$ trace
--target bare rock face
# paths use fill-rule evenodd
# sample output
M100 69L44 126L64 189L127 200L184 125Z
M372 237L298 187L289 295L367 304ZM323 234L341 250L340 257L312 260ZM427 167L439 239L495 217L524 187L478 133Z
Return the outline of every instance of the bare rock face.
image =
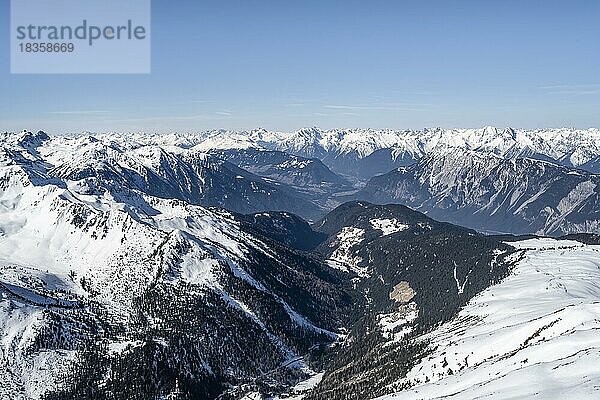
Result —
M402 281L394 286L393 290L390 294L390 299L400 303L406 303L410 302L416 293L410 286L408 282Z

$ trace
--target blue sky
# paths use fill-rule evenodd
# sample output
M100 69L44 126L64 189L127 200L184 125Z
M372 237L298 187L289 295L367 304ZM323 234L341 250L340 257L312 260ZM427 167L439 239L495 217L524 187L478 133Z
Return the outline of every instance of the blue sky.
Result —
M0 131L36 130L59 131L196 131L215 128L250 129L261 126L268 129L291 130L307 126L396 128L506 126L530 128L568 126L581 127L600 126L600 1L510 1L365 1L247 1L156 0L152 1L152 73L148 75L11 75L9 56L9 1L1 0L0 15L0 107Z

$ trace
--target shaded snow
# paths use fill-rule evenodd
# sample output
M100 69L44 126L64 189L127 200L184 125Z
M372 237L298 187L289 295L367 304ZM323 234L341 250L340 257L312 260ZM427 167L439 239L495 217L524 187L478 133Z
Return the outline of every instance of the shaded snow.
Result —
M306 394L320 383L323 378L324 374L323 372L317 373L307 370L307 371L311 376L307 379L300 382L290 389L289 393L283 396L274 398L271 400L301 400L305 398Z

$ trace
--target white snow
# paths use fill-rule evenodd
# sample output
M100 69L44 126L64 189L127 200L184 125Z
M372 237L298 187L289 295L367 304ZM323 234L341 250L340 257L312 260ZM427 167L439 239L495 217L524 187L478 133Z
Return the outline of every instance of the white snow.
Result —
M186 132L166 134L147 133L131 134L107 133L97 134L93 137L77 135L64 135L60 138L53 138L54 143L51 150L41 149L46 157L64 158L64 154L76 148L95 142L124 144L132 148L148 145L158 145L171 151L178 149L206 152L212 150L245 149L249 148L279 150L303 156L322 158L326 155L334 157L341 155L351 155L363 158L380 149L390 148L394 157L408 156L417 159L440 149L459 148L494 154L508 158L537 154L578 167L596 158L600 153L600 128L580 129L565 128L549 129L502 129L488 126L480 128L458 129L427 128L420 130L365 129L334 129L306 128L291 132L279 132L262 129L243 131L214 130L202 132ZM8 134L9 138L16 134Z
M74 356L74 352L64 351L29 352L40 328L48 324L44 310L57 305L68 306L73 299L89 297L104 304L117 323L128 314L131 301L165 270L171 273L166 278L216 289L228 303L246 313L258 326L267 329L248 306L224 292L218 283L219 268L227 268L258 290L267 290L241 266L251 247L273 257L263 245L244 235L229 215L176 201L140 195L122 198L105 191L100 193L94 179L62 180L46 175L47 168L61 168L66 172L102 169L117 174L146 167L158 173L162 162L171 162L176 155L205 161L204 150L237 148L278 149L315 157L346 155L365 157L380 148L392 148L395 157L420 157L443 148L459 148L477 152L488 151L508 159L528 150L580 165L600 155L600 130L500 130L488 127L481 129L404 131L360 129L322 131L316 127L291 133L271 132L262 129L246 132L218 131L167 135L110 133L83 137L54 137L37 149L39 156L17 143L25 136L0 133L0 398L38 398L55 376ZM433 353L410 372L408 379L419 383L410 391L392 398L470 398L492 394L499 398L527 397L558 398L572 397L593 398L600 379L600 246L586 246L577 242L537 239L512 244L528 253L509 278L473 299L456 320L431 333ZM329 266L368 275L353 247L363 242L365 230L349 227L337 234ZM379 327L393 341L405 334L417 311L380 315ZM592 182L583 182L561 201L556 218L576 208L598 188ZM372 219L370 224L385 236L409 228L395 219ZM455 177L450 171L436 170L427 178L437 185L447 188ZM284 303L288 315L296 324L325 333ZM320 373L295 388L299 396L322 378ZM110 350L116 353L138 343L114 342ZM177 261L165 266L157 255L171 252ZM461 292L469 278L454 275L457 291ZM291 357L295 355L278 337L271 336ZM524 191L518 189L508 201L517 204ZM307 160L289 165L301 169L309 164ZM480 166L474 162L468 167L475 170ZM464 168L459 159L455 167ZM525 202L535 201L539 193Z
M152 136L121 137L110 134L97 138L61 137L50 139L33 153L29 153L10 136L0 143L0 398L37 398L53 385L53 379L72 362L76 352L60 350L39 351L31 348L39 334L48 330L50 321L45 312L55 306L69 307L89 297L105 306L111 322L127 324L132 301L158 278L173 284L181 281L213 290L232 306L240 309L265 332L290 360L297 356L281 338L270 332L250 307L229 295L219 282L219 275L226 269L261 292L267 289L242 267L250 248L273 258L272 250L253 237L244 233L228 212L190 205L182 201L149 196L135 189L119 188L113 192L102 190L106 184L87 176L88 171L120 175L127 169L150 168L159 174L163 164L176 161L174 154L201 162L206 157L194 149L149 146ZM336 336L314 325L278 297L294 323L319 332ZM73 176L74 180L56 178L47 171L60 165L61 173L83 172L84 177ZM140 344L124 340L111 343L108 349L114 354ZM191 146L190 141L180 141L181 146Z
M214 276L214 272L218 265L218 260L207 257L205 253L199 253L196 251L192 253L188 253L182 258L181 269L181 277L189 283L199 285L209 283L213 283L216 279Z
M462 294L466 285L468 281L469 276L472 271L473 270L469 270L469 273L465 276L463 281L462 284L461 284L457 275L457 266L455 262L454 264L453 275L456 285L458 294Z
M401 231L408 229L409 225L399 222L395 219L371 219L370 222L371 226L375 229L381 230L383 232L383 236L385 236Z
M306 391L315 387L322 380L324 373L316 373L308 379L304 381L299 382L296 386L293 387L293 391L297 392L301 392Z
M365 230L364 229L353 227L344 227L336 236L336 240L329 245L335 249L327 261L330 267L346 271L354 271L360 276L366 276L367 274L366 268L358 265L363 261L361 257L355 254L353 250L352 251L353 246L360 244L364 239Z
M108 345L109 353L114 354L122 354L122 353L133 349L142 345L144 343L142 342L138 340L139 341L129 341L113 342Z
M386 314L382 314L378 315L378 325L384 336L394 342L401 340L406 335L411 332L413 328L409 324L418 317L418 309L416 303L412 302L407 305L406 309Z
M316 373L309 370L304 370L311 375L309 378L298 383L293 387L290 390L285 396L275 397L271 400L301 400L305 398L306 394L320 383L323 378L324 372Z

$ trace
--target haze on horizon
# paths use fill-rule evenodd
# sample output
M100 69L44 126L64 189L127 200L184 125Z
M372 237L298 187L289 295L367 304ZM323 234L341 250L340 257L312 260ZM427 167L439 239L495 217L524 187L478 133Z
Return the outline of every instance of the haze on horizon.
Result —
M43 130L52 133L82 131L201 131L214 128L292 130L314 125L325 129L353 127L394 128L510 126L516 128L567 127L586 128L600 125L600 44L600 2L584 1L505 2L457 1L398 2L386 1L347 1L343 5L335 1L275 2L210 2L153 0L152 6L152 73L148 75L10 75L8 28L2 30L0 69L0 131ZM1 3L0 25L9 27L9 2Z

